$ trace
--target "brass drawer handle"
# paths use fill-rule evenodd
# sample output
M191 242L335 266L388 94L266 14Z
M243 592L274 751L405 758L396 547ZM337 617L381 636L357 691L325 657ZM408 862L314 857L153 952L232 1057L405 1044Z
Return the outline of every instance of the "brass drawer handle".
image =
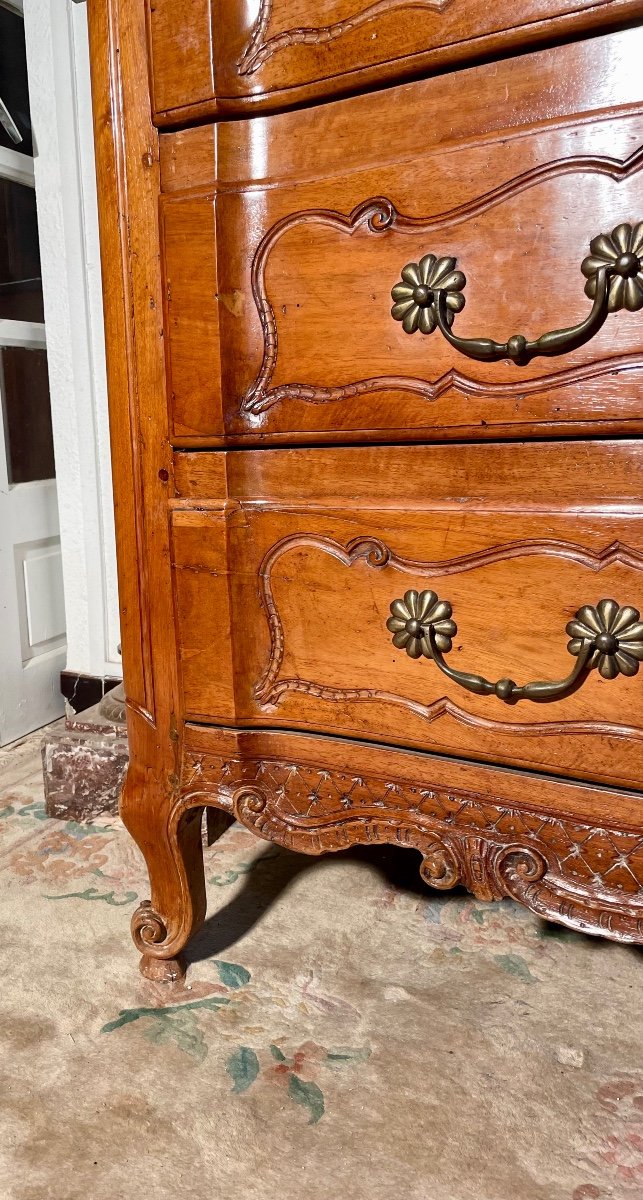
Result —
M586 279L585 292L594 301L589 315L576 326L549 332L530 342L523 334L513 334L504 344L484 337L462 338L452 331L454 315L464 309L466 276L456 268L456 258L427 254L417 263L409 263L402 270L401 279L390 292L394 302L391 314L409 335L419 331L428 335L438 328L453 347L469 358L488 362L509 359L517 365L526 365L536 356L552 356L573 351L587 342L600 330L608 314L624 308L635 312L643 307L643 221L636 225L620 224L608 235L598 235L590 243L590 255L582 261L581 270Z
M619 675L636 676L643 657L643 627L638 609L628 606L620 606L614 599L603 599L594 606L584 604L565 628L570 640L566 648L577 659L574 668L565 679L558 681L539 681L520 686L506 677L494 683L481 676L457 670L445 661L444 654L450 652L457 627L452 618L452 605L447 601L440 601L435 592L408 590L402 598L391 602L387 627L393 635L393 644L414 659L425 657L433 660L446 676L469 691L479 695L494 695L508 703L520 700L547 701L561 698L573 691L588 672L597 667L603 679L612 679Z

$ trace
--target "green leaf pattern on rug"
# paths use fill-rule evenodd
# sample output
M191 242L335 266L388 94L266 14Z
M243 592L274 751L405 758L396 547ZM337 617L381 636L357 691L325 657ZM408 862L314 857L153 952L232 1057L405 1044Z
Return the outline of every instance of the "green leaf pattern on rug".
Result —
M327 1065L339 1067L350 1065L367 1061L370 1056L371 1052L370 1048L365 1047L356 1049L352 1048L339 1048L333 1051L327 1053L325 1061Z
M247 1091L258 1077L260 1070L258 1055L250 1048L246 1046L239 1046L228 1059L226 1065L226 1070L233 1080L233 1092L238 1094Z
M531 972L524 958L514 953L494 955L494 960L503 970L517 978L521 979L525 982L531 983L536 982L536 978Z
M325 1112L325 1098L322 1089L314 1079L307 1077L325 1068L340 1068L366 1062L372 1053L369 1047L341 1047L330 1050L312 1041L307 1041L288 1055L275 1042L268 1045L269 1060L265 1054L260 1055L248 1046L239 1045L227 1060L226 1071L234 1081L232 1091L239 1094L247 1091L258 1081L270 1086L276 1085L285 1086L289 1099L306 1110L308 1114L308 1124L318 1124Z
M284 1087L290 1101L307 1111L309 1124L318 1124L325 1112L324 1093L314 1077L328 1069L332 1072L366 1062L372 1053L370 1047L338 1046L330 1049L312 1040L306 1040L291 1051L274 1041L257 1048L244 1044L237 1045L225 1061L225 1071L232 1081L232 1092L241 1096L260 1081L263 1085ZM141 1022L141 1033L148 1042L158 1046L172 1044L201 1064L207 1056L209 1028L199 1021L204 1012L217 1012L227 1007L241 1005L239 1012L244 1013L244 1006L258 1002L249 985L252 979L251 972L241 964L213 958L210 963L216 970L220 982L218 992L181 1003L123 1009L115 1019L103 1025L101 1032L107 1034ZM217 1038L235 1028L229 1022L214 1033ZM266 1002L260 992L262 1006Z
M101 1033L109 1033L144 1018L149 1017L159 1021L174 1013L180 1013L200 1009L216 1010L221 1007L229 1004L229 999L224 996L216 995L179 1005L162 1007L140 1007L122 1010L116 1019L105 1024L101 1029Z
M33 818L40 821L48 821L48 816L45 809L44 801L36 801L16 809L16 815L22 818L27 817ZM75 825L75 822L69 822L70 825Z
M248 875L271 860L279 857L279 850L274 849L268 852L265 852L253 860L238 863L233 867L221 873L209 876L208 880L208 884L220 887L225 887L230 886L237 882L243 875Z
M124 893L122 898L116 900L114 890L107 892L100 892L94 886L78 892L72 892L56 895L45 895L44 898L51 900L62 900L75 898L86 900L101 900L110 905L118 907L131 904L138 899L138 893L130 891Z
M285 1054L283 1052L276 1044L271 1044L269 1048L270 1052L272 1056L277 1062L284 1063L288 1061Z
M204 1036L193 1011L184 1012L177 1010L171 1012L161 1009L156 1021L145 1030L144 1037L153 1044L160 1045L175 1043L179 1049L202 1062L207 1058L208 1048Z
M314 1082L302 1080L294 1073L290 1075L288 1090L288 1094L294 1102L307 1108L310 1114L308 1124L316 1124L324 1114L325 1108L323 1092Z
M244 967L238 964L219 960L212 960L217 970L221 983L228 988L235 990L247 984L251 978L251 973Z

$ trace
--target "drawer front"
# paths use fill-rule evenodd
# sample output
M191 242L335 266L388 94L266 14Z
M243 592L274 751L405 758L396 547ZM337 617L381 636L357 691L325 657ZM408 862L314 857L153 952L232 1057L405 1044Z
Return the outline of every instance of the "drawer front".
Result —
M573 448L563 445L240 452L177 456L176 483L181 499L172 514L176 603L186 716L195 720L316 730L637 787L643 783L642 671L643 629L635 610L643 611L643 447L634 443L580 443Z
M490 4L484 0L330 0L256 0L251 6L236 0L148 0L148 16L155 110L160 123L190 115L176 110L196 108L200 114L299 103L320 96L350 91L465 60L609 25L641 14L641 0L517 0L513 5Z
M643 352L643 116L635 60L643 60L642 28L464 73L458 79L431 80L307 111L167 135L162 142L162 239L167 302L167 367L175 443L183 445L224 438L409 439L511 436L561 432L633 432L643 428L641 397ZM462 87L461 106L453 112L452 90ZM542 335L566 329L570 333L538 341ZM531 342L525 353L514 334Z

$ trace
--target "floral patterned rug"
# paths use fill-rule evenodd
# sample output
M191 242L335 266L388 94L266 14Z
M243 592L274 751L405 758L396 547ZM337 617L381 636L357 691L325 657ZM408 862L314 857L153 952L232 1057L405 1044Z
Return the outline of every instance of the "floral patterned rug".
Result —
M0 1198L9 1200L161 1200L165 1197L312 1200L599 1200L643 1198L643 953L550 927L513 903L483 904L461 893L432 893L420 883L414 853L384 847L310 860L263 843L235 825L206 854L210 916L192 949L187 981L168 988L141 979L128 929L131 912L148 891L142 859L116 818L85 825L48 820L44 813L39 752L42 732L0 753L0 887L4 962L0 1032Z

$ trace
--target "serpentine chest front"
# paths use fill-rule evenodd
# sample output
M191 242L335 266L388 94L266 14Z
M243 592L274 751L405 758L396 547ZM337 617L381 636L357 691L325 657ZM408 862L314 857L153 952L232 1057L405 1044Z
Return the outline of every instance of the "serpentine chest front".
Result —
M213 831L235 817L263 837L312 855L363 842L399 842L421 853L423 879L438 889L463 883L480 898L515 897L543 916L591 933L643 943L643 208L643 1L520 0L508 15L475 0L328 1L322 19L313 0L263 2L252 20L238 0L92 2L90 16L124 657L131 755L121 814L149 864L152 899L138 909L132 929L146 975L177 978L183 947L206 915L200 829L204 807L219 813Z

